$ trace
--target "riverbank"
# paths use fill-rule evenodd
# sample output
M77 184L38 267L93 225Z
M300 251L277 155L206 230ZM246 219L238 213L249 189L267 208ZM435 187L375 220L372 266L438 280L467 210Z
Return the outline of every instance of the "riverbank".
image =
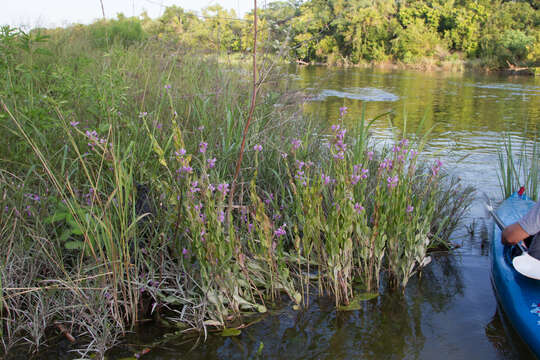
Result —
M445 243L470 203L472 190L446 174L440 161L423 161L418 158L426 139L401 137L386 148L370 140L368 118L358 117L354 126L344 126L348 121L347 107L342 107L335 124L320 124L298 114L300 104L291 100L291 84L279 72L268 72L259 92L253 125L249 129L237 190L231 193L250 96L249 75L230 64L226 66L192 48L171 47L169 42L149 41L137 44L96 44L83 27L56 33L49 38L3 28L0 43L7 56L2 58L1 117L5 128L0 171L0 277L2 288L0 303L2 349L7 355L23 350L38 353L50 340L52 334L75 341L70 347L82 357L101 357L138 323L152 319L183 330L188 329L204 332L209 326L233 335L235 321L252 312L264 313L285 297L296 310L308 306L310 297L328 295L337 309L345 310L384 289L401 292L416 273L429 262L429 248Z

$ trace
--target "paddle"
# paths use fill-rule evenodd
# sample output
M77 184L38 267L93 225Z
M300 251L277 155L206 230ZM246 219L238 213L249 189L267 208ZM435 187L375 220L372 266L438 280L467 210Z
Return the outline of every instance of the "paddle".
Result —
M516 245L522 250L522 255L514 257L512 262L515 270L525 276L533 279L540 280L540 260L537 259L529 255L526 248L522 242L520 242ZM502 221L494 211L492 206L486 203L486 207L488 211L494 219L495 222L502 231L506 228ZM497 241L494 238L493 241Z

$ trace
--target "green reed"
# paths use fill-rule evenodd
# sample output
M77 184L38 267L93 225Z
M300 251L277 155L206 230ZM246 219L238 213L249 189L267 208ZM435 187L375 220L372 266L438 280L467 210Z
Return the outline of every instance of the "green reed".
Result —
M308 306L314 293L333 295L337 307L351 302L360 292L379 292L382 273L387 273L393 287L405 287L410 277L424 265L430 245L453 230L471 194L457 190L457 184L441 176L439 162L429 166L418 160L415 145L403 139L390 148L379 150L368 136L370 123L362 116L350 133L340 123L327 130L274 105L284 100L274 93L282 82L276 73L272 88L261 86L261 100L247 138L246 152L229 222L225 224L230 190L250 93L240 67L219 64L216 58L157 41L96 47L85 26L53 32L48 40L31 34L27 37L5 28L0 35L0 44L6 55L1 60L0 117L6 138L0 145L0 228L1 280L0 313L5 352L23 338L31 339L35 347L42 345L44 331L63 321L79 334L91 334L83 353L93 352L102 356L122 332L164 308L172 321L200 330L208 326L226 327L249 312L265 312L285 295L291 299L295 307ZM31 327L26 325L30 316L42 318ZM40 309L32 315L27 308Z
M538 146L538 137L534 137L531 141L523 140L521 146L516 155L516 151L514 150L511 136L509 134L504 140L498 152L498 178L503 198L506 198L523 186L526 194L534 200L538 200L539 193L540 171L540 160Z

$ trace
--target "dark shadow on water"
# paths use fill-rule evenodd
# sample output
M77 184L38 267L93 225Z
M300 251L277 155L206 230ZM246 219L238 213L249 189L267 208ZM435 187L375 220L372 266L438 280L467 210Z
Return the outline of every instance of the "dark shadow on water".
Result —
M392 359L503 359L508 360L527 359L531 356L525 345L500 322L498 315L494 316L497 306L489 278L489 263L487 257L455 254L433 254L433 261L421 274L413 279L404 295L400 292L386 292L377 298L364 303L361 309L349 312L337 312L331 298L320 297L313 300L309 308L302 311L293 311L290 306L285 306L260 322L244 330L239 337L225 338L212 333L207 340L193 350L194 340L187 341L177 337L150 351L144 358L149 359ZM109 353L109 359L117 359L131 355L163 336L163 330L156 327L146 326L126 341L126 344Z
M511 325L509 320L503 310L498 305L496 311L491 320L486 326L485 329L486 336L493 346L504 359L535 359L535 357Z

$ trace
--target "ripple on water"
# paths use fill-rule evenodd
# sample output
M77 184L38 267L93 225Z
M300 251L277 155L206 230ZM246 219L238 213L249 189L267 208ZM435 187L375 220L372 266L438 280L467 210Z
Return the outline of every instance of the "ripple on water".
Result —
M540 87L532 85L523 85L504 83L498 83L484 84L475 83L471 84L467 84L467 86L470 86L485 89L492 89L497 90L512 91L512 95L531 95L536 96L540 95Z
M393 102L399 100L398 96L389 92L377 88L369 87L364 87L360 88L356 87L357 88L345 88L341 91L329 89L324 89L317 95L311 100L316 101L322 101L329 97L334 97L345 98L355 100L367 101L380 102Z

